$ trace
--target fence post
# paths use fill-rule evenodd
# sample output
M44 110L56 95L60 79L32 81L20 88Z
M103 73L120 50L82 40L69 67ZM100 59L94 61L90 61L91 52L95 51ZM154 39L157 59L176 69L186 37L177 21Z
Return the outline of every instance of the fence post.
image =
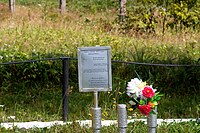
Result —
M59 7L61 15L62 14L66 11L66 0L60 0Z
M157 121L157 107L154 111L156 114L149 114L149 116L147 118L148 129L148 133L156 133Z
M119 133L126 133L127 123L127 116L126 105L124 104L118 104L118 121Z
M62 68L63 74L62 79L63 77L62 86L62 96L63 104L62 102L63 106L63 121L67 121L68 115L68 91L69 75L69 58L67 57L63 57L61 58L62 60Z
M15 0L9 0L9 8L12 13L16 12L15 11Z
M91 108L92 116L92 125L93 133L100 133L101 125L101 107L98 107L98 91L95 91L94 94L94 107Z

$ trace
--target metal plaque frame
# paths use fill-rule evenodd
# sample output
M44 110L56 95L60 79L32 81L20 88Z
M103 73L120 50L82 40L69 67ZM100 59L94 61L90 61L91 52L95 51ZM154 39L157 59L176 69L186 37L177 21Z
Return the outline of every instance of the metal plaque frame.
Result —
M111 66L111 50L110 46L97 46L95 47L84 47L78 48L78 64L79 84L79 91L82 92L87 92L106 91L111 91L112 89L112 85Z

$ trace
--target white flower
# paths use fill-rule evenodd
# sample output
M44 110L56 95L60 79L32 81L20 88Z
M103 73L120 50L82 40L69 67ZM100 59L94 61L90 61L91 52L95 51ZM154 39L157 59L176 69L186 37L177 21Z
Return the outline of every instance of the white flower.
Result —
M139 78L134 78L133 80L132 78L130 82L128 82L127 89L127 93L135 93L137 97L140 95L141 91L143 88L140 88L141 84L142 84L142 80L137 79Z
M0 105L0 107L2 107L3 109L4 105Z

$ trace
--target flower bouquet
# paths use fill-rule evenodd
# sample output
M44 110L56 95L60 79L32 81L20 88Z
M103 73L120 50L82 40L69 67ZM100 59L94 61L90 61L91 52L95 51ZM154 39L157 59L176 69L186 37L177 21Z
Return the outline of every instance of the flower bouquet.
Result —
M133 109L134 109L138 108L141 113L147 116L150 114L157 114L156 109L158 102L163 94L158 93L160 92L155 92L158 90L154 89L153 89L152 85L148 85L147 83L142 81L141 79L135 78L133 80L132 78L130 82L128 82L127 89L127 95L130 97L131 101L129 101L129 103Z

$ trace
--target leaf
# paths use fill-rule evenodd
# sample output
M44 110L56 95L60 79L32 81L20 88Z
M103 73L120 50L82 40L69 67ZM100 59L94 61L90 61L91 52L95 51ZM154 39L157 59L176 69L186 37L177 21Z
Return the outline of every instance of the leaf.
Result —
M164 96L164 94L160 94L160 92L156 92L155 95L155 97L159 97Z
M157 101L161 99L160 97L156 97L155 101L156 100Z
M146 102L144 100L140 100L140 105L144 105Z
M155 105L158 105L158 102L156 101L151 102Z

